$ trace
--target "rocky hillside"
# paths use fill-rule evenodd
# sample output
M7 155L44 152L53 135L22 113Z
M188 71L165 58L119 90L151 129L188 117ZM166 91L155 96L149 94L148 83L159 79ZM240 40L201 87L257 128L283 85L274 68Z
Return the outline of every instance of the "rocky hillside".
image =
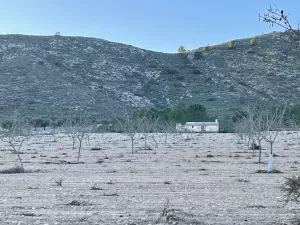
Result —
M162 108L179 102L204 104L212 115L220 115L231 109L263 99L269 101L287 101L291 103L300 103L300 58L296 55L296 50L285 42L282 33L272 33L255 37L253 45L249 44L251 38L236 40L231 48L225 43L207 48L201 48L181 54L170 54L148 51L128 45L110 42L102 39L79 37L49 36L0 35L0 115L8 115L15 109L27 117L48 116L64 116L69 110L82 109L89 115L94 115L102 117L119 114L134 107L145 106L150 106Z

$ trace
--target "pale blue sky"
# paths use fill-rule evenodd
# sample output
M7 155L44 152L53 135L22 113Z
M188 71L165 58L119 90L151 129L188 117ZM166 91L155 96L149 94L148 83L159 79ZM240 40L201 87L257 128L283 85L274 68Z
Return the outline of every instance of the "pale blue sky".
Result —
M263 23L258 21L257 12L266 12L270 4L274 4L290 13L290 18L296 25L300 20L300 0L294 0L281 1L277 0L153 0L0 0L0 34L9 34L13 33L43 35L52 35L57 31L66 36L82 36L97 37L127 44L151 50L165 52L175 52L179 45L183 45L188 49L192 49L209 44L215 44L234 39L248 37L273 30Z

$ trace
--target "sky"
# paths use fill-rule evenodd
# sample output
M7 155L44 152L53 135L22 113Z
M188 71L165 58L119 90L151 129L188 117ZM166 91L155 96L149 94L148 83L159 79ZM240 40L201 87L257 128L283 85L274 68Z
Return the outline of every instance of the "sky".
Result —
M95 37L131 45L145 49L161 52L176 52L177 47L182 45L187 49L194 49L208 44L212 45L240 38L245 38L280 29L276 27L271 28L266 24L259 21L257 13L265 13L271 4L288 12L290 19L295 27L300 21L300 0L253 0L249 1L243 0L0 0L0 34L52 35L56 32L60 32L64 36L78 36Z

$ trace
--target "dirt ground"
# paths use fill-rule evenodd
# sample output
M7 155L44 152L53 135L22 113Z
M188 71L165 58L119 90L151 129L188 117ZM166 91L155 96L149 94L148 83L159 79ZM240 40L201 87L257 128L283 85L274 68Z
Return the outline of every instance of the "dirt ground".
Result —
M15 174L0 174L0 224L104 224L140 225L157 224L245 224L249 225L272 224L290 224L300 212L300 206L289 204L283 208L282 197L279 187L289 175L299 175L300 151L300 140L294 132L284 132L277 138L273 151L279 156L274 158L274 168L284 173L268 174L256 173L257 170L267 170L269 147L267 143L263 143L263 164L258 164L257 153L254 158L235 134L193 134L191 138L187 133L181 138L177 135L169 135L165 146L165 134L156 134L157 148L154 141L148 136L149 149L144 150L144 140L142 134L136 137L134 147L135 153L131 154L131 141L125 134L90 134L90 141L84 141L80 164L75 164L77 156L77 149L72 150L72 139L61 132L57 137L57 141L53 143L53 137L46 133L26 141L22 149L22 156L27 173ZM17 157L10 150L9 145L0 142L0 170L6 169L18 164Z

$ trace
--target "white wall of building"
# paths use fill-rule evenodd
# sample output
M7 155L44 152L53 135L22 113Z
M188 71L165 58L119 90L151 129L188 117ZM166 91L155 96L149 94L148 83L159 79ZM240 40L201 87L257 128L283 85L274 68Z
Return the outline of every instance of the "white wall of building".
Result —
M219 132L219 124L217 120L214 122L206 122L208 123L202 122L204 123L198 122L188 122L185 124L184 125L179 123L180 124L176 124L176 130L184 131L201 132Z
M205 129L206 132L218 132L219 130L219 126L206 126Z

